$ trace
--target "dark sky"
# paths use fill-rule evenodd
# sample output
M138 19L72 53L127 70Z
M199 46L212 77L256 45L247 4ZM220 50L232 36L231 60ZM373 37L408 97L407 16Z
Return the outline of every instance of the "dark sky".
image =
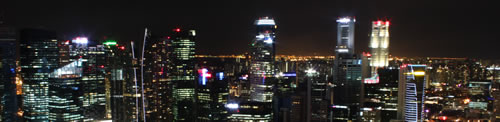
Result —
M171 0L148 1L144 0L131 2L126 0L116 1L101 0L97 1L57 1L49 2L50 0L39 1L11 0L1 0L0 5L0 16L5 20L5 24L18 28L26 28L41 27L56 31L63 36L68 37L79 35L86 35L92 38L101 38L105 36L123 41L138 40L142 39L144 28L147 27L157 33L165 33L176 27L194 27L197 31L197 54L240 54L248 51L250 42L254 36L255 30L253 24L254 20L261 16L273 16L278 24L277 41L277 54L312 55L333 55L336 38L336 19L340 16L353 16L357 18L355 43L357 52L368 51L369 34L371 21L381 18L389 18L391 22L390 53L395 56L422 56L500 58L500 30L499 18L500 10L496 3L480 0L467 1L451 0L323 0L319 1L303 0L232 0L228 1L208 0L182 0L182 2Z

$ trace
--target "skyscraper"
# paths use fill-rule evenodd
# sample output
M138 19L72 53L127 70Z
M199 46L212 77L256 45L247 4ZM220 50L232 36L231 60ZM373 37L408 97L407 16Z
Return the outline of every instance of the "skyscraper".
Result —
M170 36L170 38L167 43L167 50L172 52L172 55L169 56L171 62L169 68L168 72L170 73L169 81L173 83L173 96L174 100L173 105L173 109L174 121L190 122L195 120L196 106L196 89L195 91L197 81L195 79L196 74L195 73L194 61L195 49L195 44L196 30L182 30L179 28L175 28Z
M129 120L136 114L133 114L129 111L135 111L131 104L134 104L135 98L130 101L129 97L135 97L129 93L134 89L130 88L134 86L131 76L132 72L131 56L130 51L130 46L123 44L119 45L117 41L113 40L107 40L102 44L105 46L107 59L106 60L106 89L107 103L106 108L107 117L111 117L115 121L133 121ZM132 93L135 94L135 91ZM111 115L108 114L111 113Z
M48 117L49 111L48 107L49 103L49 83L51 82L49 79L49 74L53 72L58 67L59 63L59 50L57 45L56 34L55 32L43 30L35 29L25 29L21 30L20 37L20 55L21 75L23 79L23 106L24 116L25 120L30 121L48 121Z
M19 121L19 116L16 114L18 110L16 90L16 61L17 57L16 50L17 47L14 29L5 27L0 27L0 121ZM2 24L0 20L0 26Z
M353 55L354 53L354 40L355 24L356 20L354 18L350 17L342 17L337 20L338 24L337 25L337 45L335 49L336 54L336 58L341 57L349 57Z
M84 117L83 108L83 96L84 92L82 88L83 84L81 83L82 71L82 59L78 59L57 69L49 75L50 79L51 79L51 83L49 83L49 94L50 98L49 103L49 121L83 121Z
M145 55L144 64L145 68L144 69L144 89L146 108L146 113L147 121L172 121L172 100L171 95L172 91L172 82L168 80L167 74L170 72L166 72L170 66L169 56L173 53L167 50L167 42L168 37L165 38L152 35L146 37L146 47L144 55Z
M407 122L422 122L424 119L424 101L425 95L426 69L427 65L411 64L405 64L400 67L399 80L399 86L398 88L400 92L398 92L398 111L397 116L398 120L403 120Z
M336 55L333 70L334 70L333 77L333 100L332 111L330 115L333 120L355 120L359 117L359 113L362 88L363 86L362 81L363 75L362 71L363 67L363 63L366 63L361 56L354 53L354 27L355 19L351 17L344 17L337 20L338 23L337 28L337 37Z
M272 98L273 94L272 89L272 85L269 79L265 79L267 78L274 77L275 71L274 67L275 53L275 32L277 27L275 23L274 19L267 17L263 17L256 20L255 24L257 27L256 38L253 40L251 50L251 64L250 75L251 89L253 90L251 94L251 101L260 102L272 102Z
M389 26L390 22L388 21L383 21L377 20L379 21L373 21L372 26L372 31L370 37L371 38L369 46L371 50L371 57L370 66L374 67L372 70L376 71L376 68L381 67L386 67L388 66L388 62L389 34Z

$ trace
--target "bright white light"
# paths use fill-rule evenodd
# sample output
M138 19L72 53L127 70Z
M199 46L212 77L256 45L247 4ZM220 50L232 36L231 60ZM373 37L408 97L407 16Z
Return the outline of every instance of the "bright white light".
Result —
M352 22L351 21L351 19L349 18L341 18L337 20L337 22L344 23Z
M255 37L258 39L262 39L266 37L262 34L260 34Z
M272 44L273 42L274 41L270 38L268 38L265 40L263 41L268 44Z
M333 108L341 108L345 109L349 107L346 106L336 105L330 106Z
M273 19L259 19L258 21L257 19L256 25L275 25L275 23Z
M348 49L337 49L337 52L343 53L348 52Z
M311 68L305 71L307 73L316 73L316 70L315 70Z
M237 104L232 103L234 104L226 104L226 107L232 109L238 109L239 107L239 105Z
M84 37L79 37L75 38L74 40L71 40L75 43L79 43L83 44L88 43L88 38Z
M84 37L77 37L71 41L74 43L85 44L89 43L88 42L88 38Z

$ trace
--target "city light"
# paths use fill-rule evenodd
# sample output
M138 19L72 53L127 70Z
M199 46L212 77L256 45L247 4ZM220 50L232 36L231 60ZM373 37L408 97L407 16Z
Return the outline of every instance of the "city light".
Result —
M72 40L73 43L82 44L87 44L88 42L88 38L84 37L77 37Z
M239 108L239 104L231 103L230 104L226 104L226 107L232 109L238 109Z
M117 45L117 42L114 40L108 40L103 43L104 45L113 46Z
M342 23L346 23L351 22L351 19L349 18L341 18L337 20L337 22Z
M268 44L272 44L273 42L273 41L269 36L267 39L266 37L266 40L263 41Z
M257 19L256 25L275 25L275 21L272 19L259 19L258 21Z
M425 72L423 71L416 71L412 73L416 76L424 76L425 74Z
M198 69L198 72L201 79L201 83L202 85L206 85L207 79L207 78L211 78L212 76L209 72L208 74L208 70L205 68L201 68L203 69Z

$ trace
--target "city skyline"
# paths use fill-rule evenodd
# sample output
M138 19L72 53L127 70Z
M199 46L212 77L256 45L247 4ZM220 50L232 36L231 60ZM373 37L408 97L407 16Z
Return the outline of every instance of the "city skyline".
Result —
M203 2L198 3L178 2L167 3L157 2L132 3L112 2L53 3L49 2L26 4L10 1L0 5L0 20L4 20L4 24L18 29L43 27L57 32L65 38L70 38L83 35L91 38L100 39L107 37L122 41L139 41L142 37L141 29L147 27L156 32L167 33L171 27L194 28L198 30L197 54L223 55L249 52L248 44L252 41L253 37L250 33L255 29L252 25L254 20L261 16L269 16L274 18L279 26L277 32L279 48L276 49L277 54L296 55L334 55L334 49L336 41L335 20L342 16L354 16L356 20L355 53L369 52L368 46L371 21L387 19L391 20L391 47L390 54L394 56L411 57L463 57L496 58L500 57L494 53L497 42L496 31L492 29L498 26L491 15L495 8L485 3L466 3L446 1L437 2L425 1L417 3L408 3L393 1L369 2L354 1L350 2L340 1L316 2L304 4L296 1L282 3L278 1L265 2L261 1L234 3L236 2L213 2L209 3ZM258 6L262 3L274 7L266 7ZM183 4L193 4L189 7L177 6ZM184 7L189 10L178 11ZM470 22L472 26L464 24ZM427 48L417 48L423 46Z

